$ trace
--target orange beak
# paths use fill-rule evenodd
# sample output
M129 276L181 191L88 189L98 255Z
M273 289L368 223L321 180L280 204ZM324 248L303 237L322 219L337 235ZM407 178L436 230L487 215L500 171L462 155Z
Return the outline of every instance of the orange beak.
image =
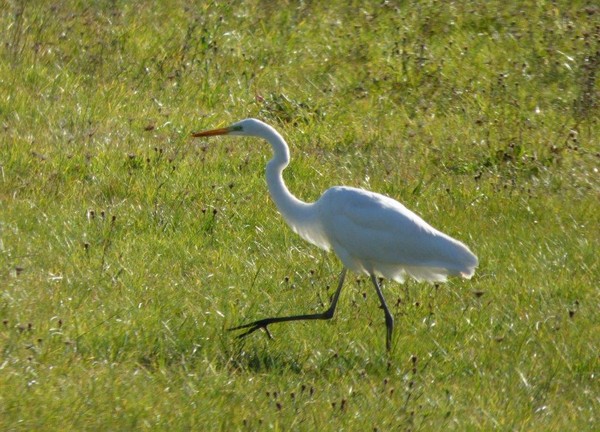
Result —
M221 128L219 129L209 130L205 131L192 133L192 137L203 137L221 135L225 135L229 133L231 129L227 128Z

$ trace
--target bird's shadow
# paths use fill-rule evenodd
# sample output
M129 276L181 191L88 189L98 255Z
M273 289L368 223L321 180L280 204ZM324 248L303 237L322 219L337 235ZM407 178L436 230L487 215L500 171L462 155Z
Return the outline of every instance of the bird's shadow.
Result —
M243 343L239 342L227 350L226 359L226 367L232 370L259 373L263 373L267 372L272 373L289 373L289 372L301 374L304 370L302 361L296 356L289 353L273 352L254 346L250 348L246 348Z
M394 370L401 366L386 353L379 356L365 356L363 352L355 352L331 349L322 351L317 361L313 356L314 353L304 353L293 351L282 351L270 345L256 342L249 343L243 339L230 343L222 344L223 361L222 366L232 371L239 372L287 374L292 373L297 374L328 373L327 372L336 374L354 371L363 371L363 373L379 375L389 373Z

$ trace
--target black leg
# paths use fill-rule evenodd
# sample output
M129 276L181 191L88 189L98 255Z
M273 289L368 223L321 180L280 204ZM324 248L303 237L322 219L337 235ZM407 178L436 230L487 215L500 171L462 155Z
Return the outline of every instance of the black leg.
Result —
M241 338L250 334L259 329L264 328L268 336L272 338L267 326L274 323L304 320L325 320L330 319L333 317L344 281L347 270L345 267L340 274L339 283L335 293L334 294L330 307L324 312L316 314L309 314L279 317L275 317L263 319L247 324L227 329L230 330L249 329L237 337Z
M391 351L391 345L394 322L393 316L392 316L386 303L380 287L376 277L371 273L371 280L375 287L376 291L381 303L381 307L383 308L385 316L386 326L387 331L386 342L386 347L387 351Z

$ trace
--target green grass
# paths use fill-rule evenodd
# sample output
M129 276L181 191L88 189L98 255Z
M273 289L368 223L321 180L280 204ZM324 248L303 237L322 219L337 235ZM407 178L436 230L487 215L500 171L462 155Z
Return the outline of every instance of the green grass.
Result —
M600 276L599 85L600 11L593 1L519 2L482 1L440 2L199 2L70 2L4 2L1 9L0 86L0 430L522 430L595 430L600 422ZM333 321L272 326L272 342L259 333L238 342L225 328L263 317L325 309L341 268L337 259L302 241L287 228L268 197L263 169L270 156L269 145L255 139L190 140L190 131L221 126L252 115L273 124L289 140L293 160L284 177L293 193L310 202L331 185L348 184L386 193L405 203L435 226L467 243L480 258L480 267L472 281L453 280L443 285L385 283L384 291L396 319L393 351L386 355L384 317L366 277L350 276Z

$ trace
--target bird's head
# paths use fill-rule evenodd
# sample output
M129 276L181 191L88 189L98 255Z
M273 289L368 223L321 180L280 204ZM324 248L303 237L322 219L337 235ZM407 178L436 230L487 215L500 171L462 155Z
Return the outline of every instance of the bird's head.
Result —
M257 119L249 118L235 123L227 127L199 132L192 133L192 137L203 137L221 135L246 136L263 136L265 130L270 128L269 126Z

